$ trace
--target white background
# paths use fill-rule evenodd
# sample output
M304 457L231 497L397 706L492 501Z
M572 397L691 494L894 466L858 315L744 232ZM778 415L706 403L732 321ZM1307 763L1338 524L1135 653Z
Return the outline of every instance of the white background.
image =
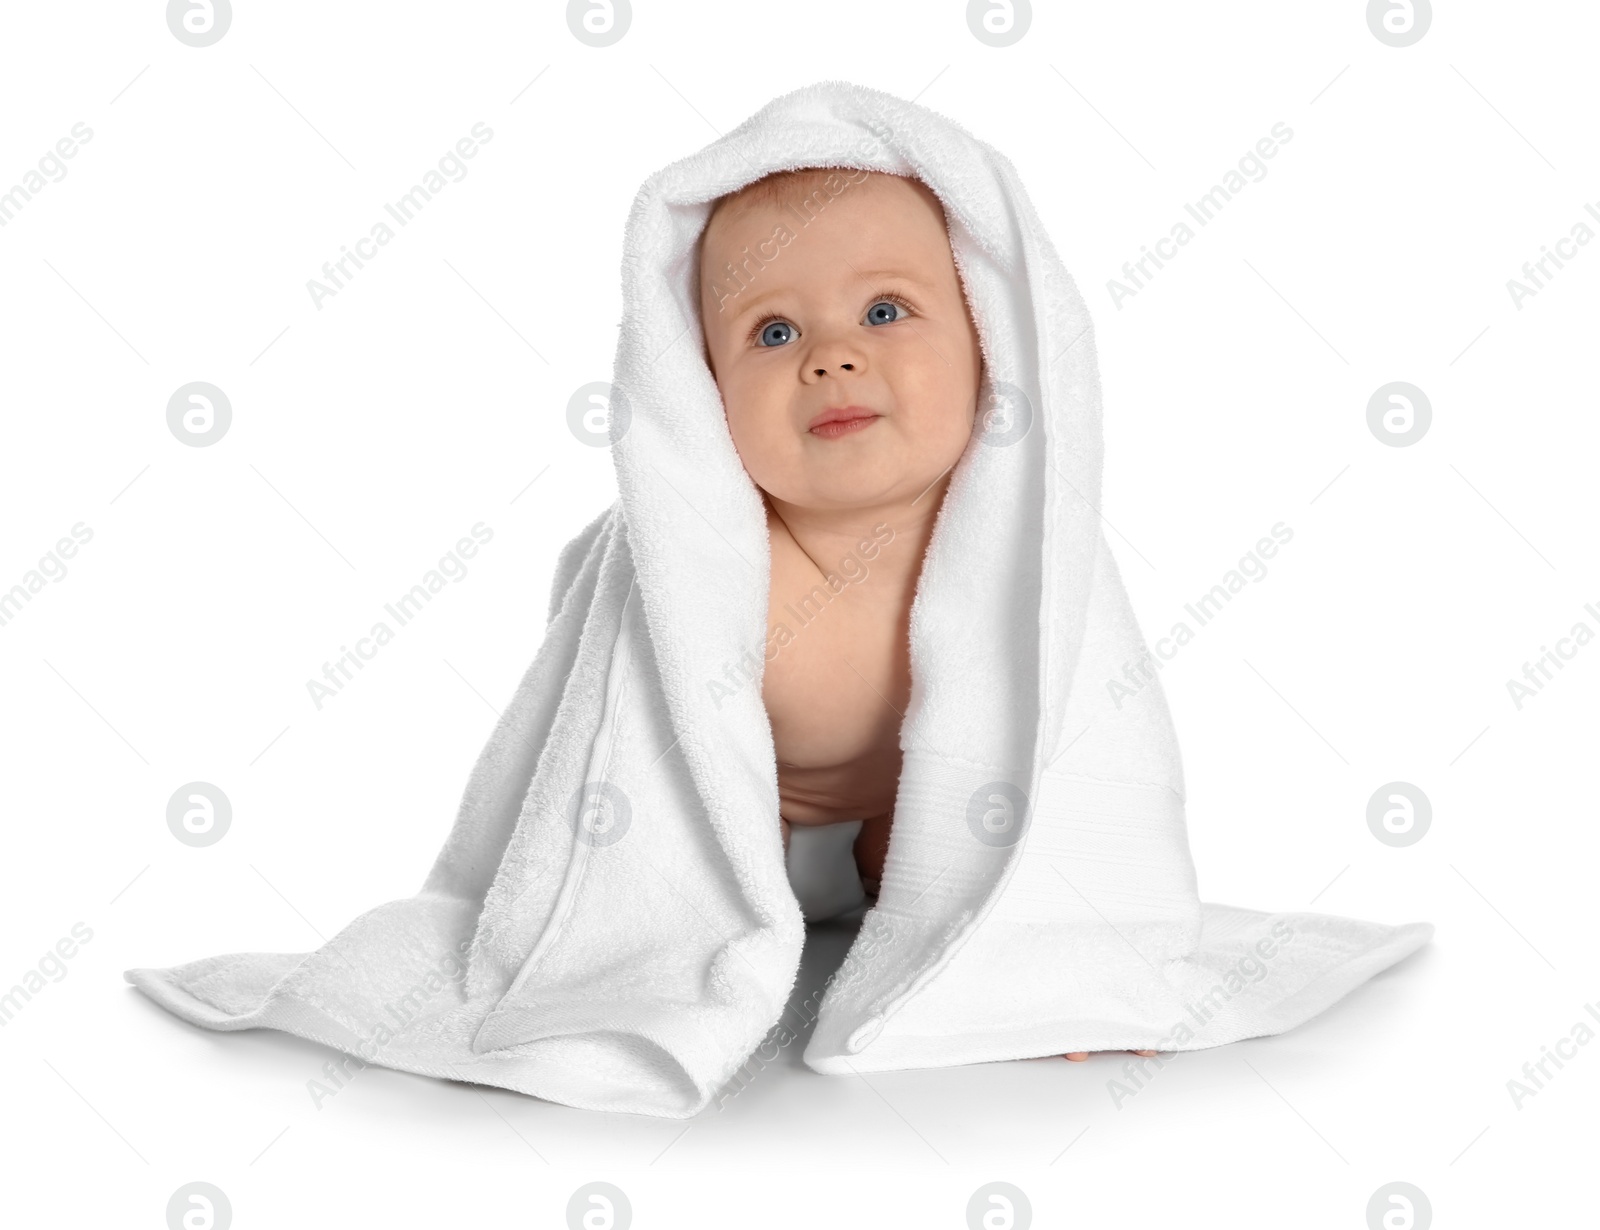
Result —
M1399 50L1372 36L1361 3L1041 5L1025 38L1000 50L973 37L959 2L698 6L638 1L627 36L599 50L570 34L560 4L239 4L226 37L201 50L173 38L158 3L8 6L0 41L0 192L82 121L94 137L0 232L0 589L16 583L80 520L94 538L0 633L6 834L0 986L10 986L82 920L94 937L0 1033L9 1143L3 1203L20 1224L160 1226L172 1191L201 1179L228 1193L237 1227L482 1224L557 1227L577 1186L602 1178L629 1194L636 1226L963 1226L968 1197L994 1179L1026 1191L1037 1224L1364 1227L1371 1193L1394 1179L1422 1188L1439 1226L1560 1225L1592 1160L1600 1046L1589 1045L1519 1110L1505 1085L1597 1003L1594 766L1599 640L1518 711L1505 683L1600 603L1595 531L1597 242L1517 308L1505 283L1600 204L1592 73L1600 13L1584 3L1441 5L1425 38ZM173 1019L123 982L120 971L236 951L308 952L370 906L417 891L448 829L473 760L540 641L556 551L616 496L610 456L568 433L567 397L611 373L624 217L643 178L727 131L776 94L827 77L879 87L946 113L1012 158L1093 312L1105 398L1107 531L1148 636L1157 637L1279 520L1294 541L1162 674L1183 748L1192 846L1205 900L1438 926L1433 944L1292 1033L1180 1057L1120 1110L1106 1092L1125 1055L838 1078L810 1073L793 1047L726 1108L687 1123L579 1110L371 1067L318 1110L305 1089L334 1052L277 1032L210 1033ZM320 712L304 686L480 520L495 534L470 567ZM320 311L305 286L480 120L495 134L454 183ZM1105 285L1281 120L1294 139L1139 295L1115 307ZM166 830L166 799L194 779L217 783L235 807L226 839L192 850ZM1423 788L1435 815L1420 843L1394 850L1367 830L1367 798L1393 779ZM1425 389L1434 423L1419 444L1389 448L1367 429L1367 397L1393 379ZM186 448L166 427L167 398L196 379L224 389L235 417L217 445ZM799 996L843 953L835 934L812 946Z

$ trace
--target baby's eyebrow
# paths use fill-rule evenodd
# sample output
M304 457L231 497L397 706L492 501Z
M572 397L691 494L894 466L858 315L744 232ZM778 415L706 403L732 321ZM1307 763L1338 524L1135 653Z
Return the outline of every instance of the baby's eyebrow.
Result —
M772 288L764 291L736 305L736 310L725 318L731 322L739 319L753 310L765 301L775 295L783 293L784 288Z
M920 285L924 285L919 278L903 269L893 268L886 268L882 269L856 270L860 277L868 280L889 277L894 277Z

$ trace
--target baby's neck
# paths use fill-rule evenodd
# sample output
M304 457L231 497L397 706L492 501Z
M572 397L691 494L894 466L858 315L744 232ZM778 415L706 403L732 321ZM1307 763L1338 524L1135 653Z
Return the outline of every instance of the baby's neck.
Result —
M820 577L843 571L842 562L853 556L870 570L869 589L886 601L908 600L914 589L949 479L948 472L916 498L848 509L822 509L803 507L766 496L770 527L785 532L816 566ZM869 560L864 552L877 551Z

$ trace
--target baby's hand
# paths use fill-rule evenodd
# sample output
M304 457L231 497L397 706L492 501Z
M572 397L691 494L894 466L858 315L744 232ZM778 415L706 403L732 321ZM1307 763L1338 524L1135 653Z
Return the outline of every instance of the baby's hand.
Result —
M1084 1061L1089 1057L1090 1052L1073 1052L1064 1054L1065 1058L1071 1061ZM1142 1057L1150 1057L1154 1056L1159 1052L1152 1050L1136 1050L1129 1052Z

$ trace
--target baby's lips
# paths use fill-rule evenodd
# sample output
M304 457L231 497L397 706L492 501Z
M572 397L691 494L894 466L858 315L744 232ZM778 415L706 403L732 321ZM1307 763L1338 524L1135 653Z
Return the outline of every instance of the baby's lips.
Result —
M807 425L807 431L829 423L868 417L881 417L880 413L868 407L852 404L841 407L829 407L813 418Z

